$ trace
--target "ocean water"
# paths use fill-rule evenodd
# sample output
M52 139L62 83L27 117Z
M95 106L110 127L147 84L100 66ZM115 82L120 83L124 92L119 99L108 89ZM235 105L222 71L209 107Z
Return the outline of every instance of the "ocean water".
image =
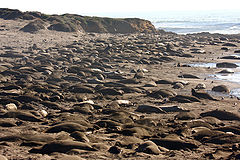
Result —
M240 67L239 67L232 69L227 69L230 70L234 71L234 73L228 73L230 74L222 73L216 73L214 74L206 75L207 77L205 78L215 80L227 81L235 83L240 84ZM189 66L196 67L205 67L216 68L216 63L193 63L188 65L191 65ZM229 95L235 96L240 98L240 88L233 88L230 93ZM240 66L240 63L234 63L236 64ZM213 94L211 91L210 94ZM224 96L223 94L222 96Z
M146 19L152 22L156 28L181 34L195 33L206 32L214 33L229 34L240 34L240 10L213 10L211 11L156 11L148 12L150 11L134 12L129 12L99 13L96 15L89 15L92 16L97 16L117 18L139 18Z
M239 34L240 32L240 11L201 11L203 12L192 11L182 12L184 11L180 12L160 12L155 14L155 17L148 18L155 26L156 28L166 30L164 31L169 31L174 32L180 34L196 33L205 32L215 33L228 34Z

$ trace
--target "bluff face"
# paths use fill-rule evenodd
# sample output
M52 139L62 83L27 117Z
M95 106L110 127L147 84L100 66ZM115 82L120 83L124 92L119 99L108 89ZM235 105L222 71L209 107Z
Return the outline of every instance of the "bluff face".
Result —
M147 20L136 18L115 18L95 17L83 16L74 14L52 15L48 15L38 12L22 12L18 10L4 8L0 8L0 18L7 20L14 20L18 19L29 20L29 24L25 26L21 30L25 32L29 32L33 33L39 31L37 30L46 29L59 31L66 32L74 32L81 31L85 32L106 33L156 33L157 31L151 22Z

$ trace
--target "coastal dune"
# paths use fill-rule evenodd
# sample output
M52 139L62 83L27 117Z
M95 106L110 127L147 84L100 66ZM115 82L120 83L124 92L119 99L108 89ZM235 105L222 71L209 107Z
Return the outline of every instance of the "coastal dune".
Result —
M56 15L49 15L43 14L39 12L22 12L18 10L15 10L3 8L0 11L0 18L7 20L14 20L19 19L32 21L21 30L28 32L37 32L38 30L45 29L45 25L48 30L53 30L67 32L73 32L82 31L86 32L105 33L153 33L157 31L150 21L145 20L137 18L118 18L118 19L98 17L92 17L76 15L72 14Z

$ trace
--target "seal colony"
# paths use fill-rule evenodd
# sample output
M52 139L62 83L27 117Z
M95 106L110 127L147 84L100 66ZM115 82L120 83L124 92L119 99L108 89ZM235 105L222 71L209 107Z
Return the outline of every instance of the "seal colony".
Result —
M1 24L0 39L0 131L0 159L119 159L238 159L240 155L240 127L239 102L238 97L227 96L231 89L240 87L236 84L207 78L209 74L216 74L232 65L236 63L239 59L221 59L221 57L228 56L239 50L240 42L240 35L225 35L204 33L188 35L179 35L161 31L154 33L137 33L125 34L74 32L62 32L44 29L30 34L20 29L30 23L28 19L16 19L12 20L0 19ZM210 68L192 67L187 64L206 62L226 63L224 67Z

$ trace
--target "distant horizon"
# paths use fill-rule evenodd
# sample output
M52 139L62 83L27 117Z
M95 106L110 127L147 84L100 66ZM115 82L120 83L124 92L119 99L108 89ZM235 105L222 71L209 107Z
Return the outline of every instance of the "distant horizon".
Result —
M192 10L182 11L184 10L168 11L156 11L130 12L123 12L125 13L120 12L116 12L108 13L110 12L94 13L90 13L86 14L82 13L74 13L70 12L58 13L48 13L37 10L27 10L16 8L0 7L1 8L15 9L20 11L23 12L40 12L44 14L51 15L55 15L72 14L76 14L82 16L102 17L117 18L144 18L150 20L150 19L152 20L155 18L162 17L160 16L165 16L165 14L168 14L168 16L180 16L189 14L189 13L197 15L200 14L212 14L223 13L223 12L227 14L239 13L239 21L240 19L240 10L207 10L209 11L204 10L200 10L196 11ZM189 16L194 16L192 15L191 15Z
M161 0L163 1L155 0L142 1L136 0L123 0L119 1L105 0L94 0L82 1L70 0L66 1L48 0L35 1L29 0L8 0L1 3L1 8L5 8L16 9L23 11L37 11L46 14L72 14L76 14L86 16L98 16L111 17L115 18L117 17L121 18L128 17L143 17L150 16L154 13L171 12L200 12L223 11L227 12L234 11L240 11L240 0L228 0L227 2L216 0L203 0L199 1L185 0Z

